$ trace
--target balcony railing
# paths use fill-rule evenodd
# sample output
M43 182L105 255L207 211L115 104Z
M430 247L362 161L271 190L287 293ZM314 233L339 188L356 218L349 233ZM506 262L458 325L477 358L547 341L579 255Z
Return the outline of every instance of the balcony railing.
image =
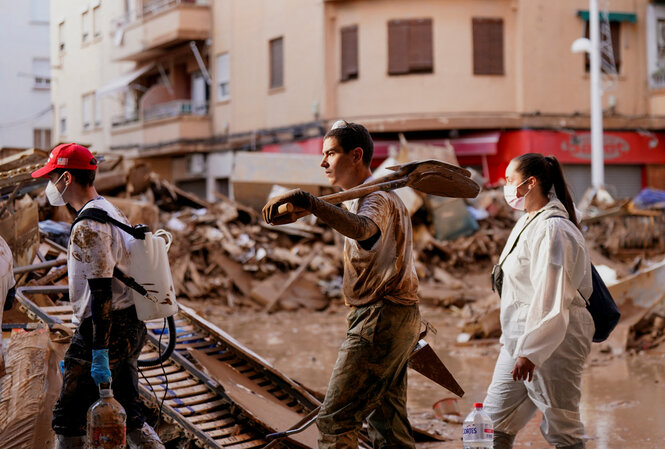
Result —
M665 88L665 70L663 69L658 69L651 74L650 85L652 89L660 89Z
M144 109L142 119L144 123L157 120L168 118L193 115L198 116L205 116L208 112L208 107L207 103L199 104L192 104L191 100L176 100L159 104ZM112 118L112 126L115 127L123 126L139 122L141 118L138 111L135 111L131 114L126 114L118 115Z
M168 102L159 104L145 109L143 115L143 120L146 122L154 120L187 115L207 115L207 104L193 105L190 100L176 100Z
M121 27L138 20L144 19L159 13L176 7L182 4L206 6L210 5L210 0L155 0L151 1L145 1L142 8L126 12L125 14L112 20L114 27Z
M136 110L129 113L118 115L112 117L112 127L124 126L130 124L139 122L139 112L140 111Z

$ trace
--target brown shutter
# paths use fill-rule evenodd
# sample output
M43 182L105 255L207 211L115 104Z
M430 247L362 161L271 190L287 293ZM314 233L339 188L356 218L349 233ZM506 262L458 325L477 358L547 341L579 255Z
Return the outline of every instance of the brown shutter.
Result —
M275 88L282 87L284 83L283 78L283 38L281 37L270 41L270 88Z
M611 39L617 74L620 73L621 61L620 36L621 26L621 22L611 21L610 26ZM585 52L585 72L590 72L590 58L589 53ZM585 37L590 39L590 26L589 21L586 21L585 26ZM602 60L602 54L601 57Z
M358 28L356 24L351 26L343 27L341 30L341 80L344 81L358 78Z
M433 70L433 56L432 19L414 19L409 21L408 42L408 61L410 72L426 72L431 73Z
M391 20L388 24L388 73L391 75L405 74L409 72L408 39L409 35L409 25L407 20Z
M621 50L620 45L621 41L620 36L621 26L621 22L612 21L610 24L611 39L616 69L618 75L620 73L621 61Z
M33 147L37 149L44 149L42 148L41 137L41 130L39 129L33 129Z
M504 75L504 65L503 24L503 19L497 18L472 18L473 48L473 60L474 74L479 75Z
M44 140L45 149L50 149L51 145L51 130L50 128L45 130L45 142Z

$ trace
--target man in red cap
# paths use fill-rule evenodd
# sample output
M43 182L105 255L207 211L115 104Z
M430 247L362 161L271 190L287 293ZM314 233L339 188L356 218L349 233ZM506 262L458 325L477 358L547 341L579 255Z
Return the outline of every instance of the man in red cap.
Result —
M145 422L138 391L138 371L137 362L146 337L146 326L137 317L129 288L113 277L114 267L128 265L129 258L127 234L111 224L82 219L72 227L68 248L68 265L69 297L74 311L73 322L78 326L65 356L63 386L54 410L52 424L58 439L57 449L76 449L84 447L85 442L87 410L99 396L98 385L111 383L114 395L127 412L127 439L131 447L158 449L164 448L155 431ZM87 148L71 143L58 145L52 150L46 166L32 173L33 177L49 178L45 193L50 203L55 206L70 204L78 213L87 208L103 209L114 219L129 224L123 213L97 193L93 185L98 162Z

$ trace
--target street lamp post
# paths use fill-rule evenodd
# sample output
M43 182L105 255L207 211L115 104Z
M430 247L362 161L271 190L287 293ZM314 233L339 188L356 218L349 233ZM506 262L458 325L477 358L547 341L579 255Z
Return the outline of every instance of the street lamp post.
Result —
M600 73L600 44L598 0L589 0L590 60L590 80L591 124L591 170L592 186L595 191L604 186L604 164L603 131L602 92Z

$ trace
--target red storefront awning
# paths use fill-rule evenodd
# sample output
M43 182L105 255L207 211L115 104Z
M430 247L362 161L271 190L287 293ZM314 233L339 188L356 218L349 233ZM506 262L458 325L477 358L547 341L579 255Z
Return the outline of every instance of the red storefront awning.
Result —
M591 156L590 132L583 131L520 130L502 132L498 141L496 154L487 156L486 160L489 168L489 182L493 184L503 179L506 167L511 160L519 155L532 152L555 156L561 164L578 164L583 165L590 164ZM660 165L665 164L665 133L661 132L613 131L605 131L603 140L604 144L604 163L610 165L645 165L649 164ZM458 153L461 165L482 165L481 157L465 156Z

